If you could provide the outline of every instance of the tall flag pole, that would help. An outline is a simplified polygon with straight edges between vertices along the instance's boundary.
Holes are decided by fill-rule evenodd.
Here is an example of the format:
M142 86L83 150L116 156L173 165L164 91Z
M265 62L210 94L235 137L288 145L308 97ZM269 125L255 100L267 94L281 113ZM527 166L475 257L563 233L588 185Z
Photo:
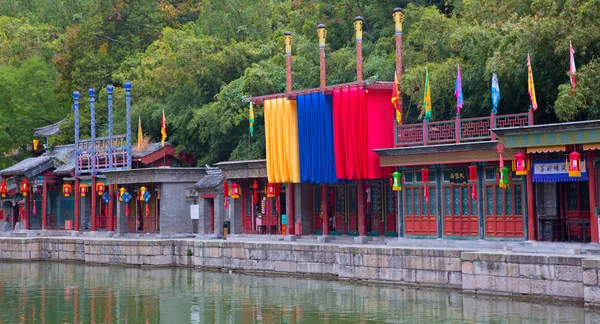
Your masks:
M397 73L395 73L395 77L393 91L391 101L395 108L395 118L397 122L398 125L402 125L402 114L401 107L399 101L401 100L400 95L398 79Z
M250 136L253 136L254 129L253 126L255 121L253 104L251 100L250 102L249 115L249 128Z
M137 145L138 153L142 152L141 151L143 138L142 131L141 116L139 117L138 126L138 140Z
M166 121L164 110L162 112L161 132L161 144L164 148L165 139L167 138Z
M531 64L530 56L529 53L527 57L528 77L528 91L530 98L530 103L531 107L534 111L536 110L538 106L536 98L532 69Z
M497 114L497 110L499 102L501 97L500 95L500 91L498 79L496 73L493 73L492 80L491 94L492 106L493 104L492 112L493 114Z
M424 117L425 121L429 121L431 117L431 111L432 109L430 89L429 78L428 70L426 70L426 74L425 89L423 105L425 110L425 114Z
M570 42L570 68L569 72L570 76L570 80L572 85L572 90L574 91L576 88L576 67L574 59L574 49L573 49L571 41Z
M457 73L457 77L455 87L455 91L454 93L457 100L457 116L460 116L460 111L464 104L462 88L462 81L460 67L458 64Z

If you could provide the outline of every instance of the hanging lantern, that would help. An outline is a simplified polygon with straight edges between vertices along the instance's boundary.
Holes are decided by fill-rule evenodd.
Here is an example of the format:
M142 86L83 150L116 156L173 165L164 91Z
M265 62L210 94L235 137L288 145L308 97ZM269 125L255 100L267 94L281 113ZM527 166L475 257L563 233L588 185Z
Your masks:
M29 191L29 184L27 179L23 179L23 180L20 187L22 195L26 197Z
M397 171L392 174L393 183L392 188L393 191L398 191L402 190L402 173L401 173Z
M421 174L422 182L425 183L429 182L429 170L425 168L421 170Z
M468 167L469 171L469 181L477 181L477 166L470 166Z
M393 179L394 178L390 177L389 182L389 186L392 187L393 187Z
M62 189L63 195L66 197L70 196L71 192L72 192L72 188L70 184L65 183L64 185L63 183Z
M80 184L80 188L79 189L81 197L85 197L88 190L88 185L86 184Z
M258 194L257 192L258 188L258 184L256 178L253 182L252 187L253 191L253 200L254 204L257 204L258 202Z
M581 177L581 168L582 170L581 164L582 164L580 159L581 155L578 152L574 151L568 155L568 171L569 177Z
M143 186L141 188L140 186L139 195L139 199L140 201L144 201L144 195L147 190L147 188Z
M499 173L500 171L499 187L505 189L509 187L509 183L510 171L508 167L504 166L505 167L500 168Z
M515 159L513 162L513 169L518 176L526 175L527 173L527 165L525 153L519 152L515 155Z
M35 139L33 139L32 142L32 148L34 152L37 152L39 149L39 140Z
M7 184L5 180L2 180L1 184L0 182L0 192L2 196L2 198L5 198L8 192L7 185Z
M229 195L229 185L227 181L225 181L223 185L223 195L224 197L228 197Z
M231 197L235 199L239 198L240 196L241 191L238 184L237 183L233 183L232 188L232 193Z
M99 196L103 196L102 195L104 192L105 188L105 184L103 182L100 182L96 183L96 190Z
M124 201L123 198L123 196L126 192L127 191L126 188L123 187L119 189L119 201Z
M267 197L270 198L274 198L276 196L275 191L275 184L272 183L268 183L267 186Z

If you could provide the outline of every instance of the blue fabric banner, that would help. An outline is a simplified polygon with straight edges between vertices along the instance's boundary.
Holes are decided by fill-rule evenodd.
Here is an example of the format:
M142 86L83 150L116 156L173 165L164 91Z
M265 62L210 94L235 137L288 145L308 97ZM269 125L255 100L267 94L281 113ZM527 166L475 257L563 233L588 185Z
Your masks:
M568 170L567 171L566 161L562 160L547 160L533 161L532 166L533 175L532 182L570 182L587 181L588 179L586 159L583 159L581 177L569 177Z
M301 181L319 184L337 183L333 136L332 96L320 93L312 93L314 94L301 95L297 97L298 133Z

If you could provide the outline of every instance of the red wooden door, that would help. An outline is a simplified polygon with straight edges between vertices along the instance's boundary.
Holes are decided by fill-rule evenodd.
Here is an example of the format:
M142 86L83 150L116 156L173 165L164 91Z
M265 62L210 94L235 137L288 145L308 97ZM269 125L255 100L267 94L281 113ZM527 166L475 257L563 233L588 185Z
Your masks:
M435 187L433 186L429 186L429 197L426 203L423 191L424 187L422 186L405 186L403 191L404 195L404 203L405 235L423 235L432 236L437 235L437 217Z
M443 210L444 216L444 235L451 236L478 236L478 230L477 201L471 198L471 184L451 184L443 187L443 192L444 206Z
M357 184L347 184L348 196L348 228L347 233L350 235L358 235L358 199Z
M248 234L255 233L256 227L254 220L255 212L255 205L253 201L253 191L249 190L248 189L247 193L243 193L243 197L242 216L243 214L242 223L243 233Z
M509 187L505 189L499 188L496 183L485 184L484 198L485 226L486 236L501 237L524 237L523 211L524 209L523 188L522 183L514 183Z
M214 234L215 233L215 229L214 210L214 199L206 199L209 205L210 221L210 225L209 232L210 234Z
M566 197L566 224L567 238L570 239L579 238L575 240L582 240L584 235L583 231L586 231L585 235L588 239L591 235L589 226L583 228L578 222L574 222L574 220L587 220L590 218L589 205L589 183L586 181L582 182L575 182L561 183L561 188L563 191L563 197Z
M371 235L378 235L382 234L383 228L382 223L384 219L383 217L384 213L383 206L383 196L382 185L381 181L372 181L367 184L366 189L365 197L367 223L367 232Z

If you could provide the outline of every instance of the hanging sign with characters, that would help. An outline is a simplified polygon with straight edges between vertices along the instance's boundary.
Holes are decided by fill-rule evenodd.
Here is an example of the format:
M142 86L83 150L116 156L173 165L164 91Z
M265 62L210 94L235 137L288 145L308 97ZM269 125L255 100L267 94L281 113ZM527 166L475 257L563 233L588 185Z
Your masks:
M469 180L466 170L466 168L454 168L450 170L445 170L444 173L445 173L444 180L450 181L452 183L465 183Z
M580 177L576 177L570 176L568 166L565 160L545 160L533 161L532 165L533 175L533 182L560 182L583 181L588 181L588 176L586 168L586 162L584 158L580 163L581 167L581 173Z

